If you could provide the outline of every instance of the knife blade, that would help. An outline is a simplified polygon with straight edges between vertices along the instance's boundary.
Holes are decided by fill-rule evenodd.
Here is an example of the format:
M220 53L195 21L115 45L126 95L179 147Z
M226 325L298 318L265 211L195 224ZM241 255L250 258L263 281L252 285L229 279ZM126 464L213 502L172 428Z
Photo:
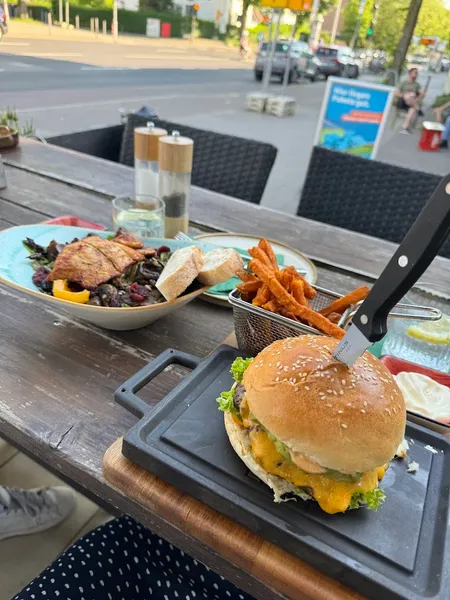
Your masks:
M334 351L333 356L350 367L367 348L384 337L387 331L387 318L390 311L413 286L431 263L450 233L450 174L442 179L391 259L372 288L369 294L353 317L353 323Z

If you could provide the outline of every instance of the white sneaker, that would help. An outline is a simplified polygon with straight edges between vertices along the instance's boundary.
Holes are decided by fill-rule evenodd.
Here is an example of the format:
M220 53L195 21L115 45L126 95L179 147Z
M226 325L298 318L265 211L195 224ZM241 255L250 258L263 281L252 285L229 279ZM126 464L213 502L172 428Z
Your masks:
M407 135L411 133L409 129L406 128L402 128L399 133L402 134L407 134Z
M66 487L37 488L33 490L25 490L0 486L0 540L16 536L41 532L58 524L68 517L74 510L76 503L73 491Z

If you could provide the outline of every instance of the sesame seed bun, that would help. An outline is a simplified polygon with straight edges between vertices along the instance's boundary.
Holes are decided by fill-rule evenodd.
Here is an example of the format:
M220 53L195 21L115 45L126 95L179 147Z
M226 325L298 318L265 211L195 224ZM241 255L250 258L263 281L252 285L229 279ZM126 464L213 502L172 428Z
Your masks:
M393 457L404 436L406 420L406 410L404 398L393 377L383 364L367 352L350 368L336 360L331 354L338 341L327 336L305 336L277 341L266 348L254 359L244 374L245 395L250 411L263 427L288 447L291 452L300 455L324 468L350 474L366 472L389 462Z

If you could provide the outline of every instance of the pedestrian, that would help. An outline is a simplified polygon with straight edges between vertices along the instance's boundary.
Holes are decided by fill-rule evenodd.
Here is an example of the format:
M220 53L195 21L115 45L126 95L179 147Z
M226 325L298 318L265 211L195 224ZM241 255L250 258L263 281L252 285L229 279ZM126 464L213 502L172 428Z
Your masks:
M76 503L73 492L67 487L52 487L27 490L6 487L0 485L0 540L17 536L41 532L58 524L68 517L74 511Z
M31 600L45 598L49 600L220 600L253 600L251 596L184 553L126 515L113 520L87 534L64 552L60 557L19 593L12 600Z
M419 83L417 82L418 72L417 68L411 68L408 72L408 76L406 80L402 81L399 86L395 91L395 96L398 98L397 103L397 107L401 110L405 110L406 114L401 133L408 134L413 121L418 113L420 113L420 104L424 96L424 91Z
M450 139L450 116L448 116L445 122L445 128L442 134L442 136L440 146L442 148L448 148L448 146Z

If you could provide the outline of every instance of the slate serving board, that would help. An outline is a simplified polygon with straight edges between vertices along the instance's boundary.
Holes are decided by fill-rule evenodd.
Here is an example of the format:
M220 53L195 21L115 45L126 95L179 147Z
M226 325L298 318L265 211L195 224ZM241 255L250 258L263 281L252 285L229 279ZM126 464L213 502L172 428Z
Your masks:
M382 483L388 499L378 512L362 509L336 515L326 515L314 502L289 502L275 505L270 490L250 473L234 452L225 433L222 413L217 410L216 397L231 386L230 363L243 353L229 346L221 346L204 360L173 350L167 350L117 390L115 400L141 418L124 439L123 453L127 458L277 545L370 598L388 600L400 599L414 600L426 597L442 600L450 598L450 530L448 506L450 483L450 440L417 425L408 423L406 435L410 443L409 459L417 461L421 466L416 474L407 473L405 461L393 461ZM153 409L138 397L137 392L167 366L174 363L195 369Z

